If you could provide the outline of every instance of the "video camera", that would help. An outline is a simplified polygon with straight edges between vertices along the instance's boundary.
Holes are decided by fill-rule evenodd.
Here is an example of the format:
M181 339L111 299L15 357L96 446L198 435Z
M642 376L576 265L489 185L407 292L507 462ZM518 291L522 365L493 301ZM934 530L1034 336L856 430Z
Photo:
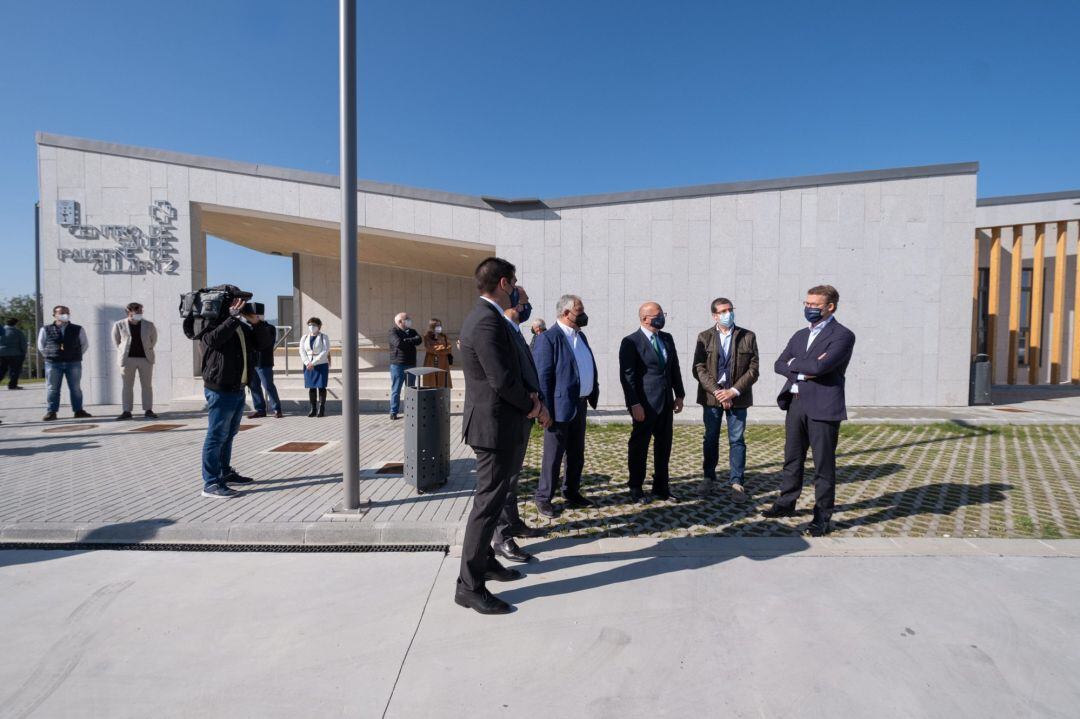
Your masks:
M190 339L196 339L208 328L216 325L228 318L230 306L238 299L250 300L253 295L233 285L226 284L197 290L185 293L180 296L179 310L185 334Z

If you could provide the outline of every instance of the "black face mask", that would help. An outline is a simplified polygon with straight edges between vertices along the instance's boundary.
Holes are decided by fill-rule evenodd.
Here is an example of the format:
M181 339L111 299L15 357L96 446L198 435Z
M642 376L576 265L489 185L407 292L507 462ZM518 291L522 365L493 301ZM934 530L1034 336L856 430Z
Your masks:
M531 303L525 303L517 310L519 323L523 324L527 322L531 316L532 311L532 307Z
M663 329L666 320L664 315L662 314L652 318L651 317L650 324L654 329L659 330Z
M578 314L574 321L578 328L583 328L588 325L589 317L585 312L581 312L583 313Z

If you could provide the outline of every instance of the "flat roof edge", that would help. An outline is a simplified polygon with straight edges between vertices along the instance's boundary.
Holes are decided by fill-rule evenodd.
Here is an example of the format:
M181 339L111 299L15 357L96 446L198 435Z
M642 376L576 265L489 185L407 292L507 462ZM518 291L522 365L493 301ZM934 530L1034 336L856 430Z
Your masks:
M742 181L671 188L555 198L544 202L552 209L626 203L630 202L675 199L821 186L966 174L976 174L980 168L978 162L956 163L801 176L764 180Z
M1080 189L1056 192L979 198L976 202L976 207L982 207L1054 201L1061 200L1080 199Z
M513 213L534 209L537 205L551 209L557 209L675 199L821 186L978 173L978 162L964 162L782 178L561 197L536 202L510 201L366 180L358 180L358 189L363 192ZM191 167L329 187L339 187L338 175L334 175L224 159L54 134L38 131L35 140L40 145L155 161Z

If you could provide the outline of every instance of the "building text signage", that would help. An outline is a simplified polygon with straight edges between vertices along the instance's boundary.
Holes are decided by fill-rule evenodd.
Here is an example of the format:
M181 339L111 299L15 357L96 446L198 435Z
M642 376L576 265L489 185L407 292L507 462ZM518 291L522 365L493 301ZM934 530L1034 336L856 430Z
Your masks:
M149 207L150 223L146 232L134 225L105 225L97 226L81 224L81 214L78 202L68 200L57 202L57 222L68 230L72 237L85 241L110 240L116 244L106 247L57 248L59 261L91 264L91 269L99 274L118 274L139 275L149 273L178 275L179 263L175 256L179 252L175 245L178 239L174 234L177 210L168 201L156 201Z

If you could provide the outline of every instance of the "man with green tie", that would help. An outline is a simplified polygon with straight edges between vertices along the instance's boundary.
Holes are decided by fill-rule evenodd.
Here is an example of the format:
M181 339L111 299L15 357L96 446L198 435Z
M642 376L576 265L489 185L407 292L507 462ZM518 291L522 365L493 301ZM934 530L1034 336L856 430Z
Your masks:
M669 488L669 464L673 435L673 414L682 411L685 394L676 348L671 335L660 330L665 326L666 315L658 303L648 301L639 308L639 328L622 340L619 353L620 376L625 402L633 422L628 448L629 488L631 501L645 505L651 499L642 492L650 440L653 444L654 466L651 496L663 500L678 501Z

